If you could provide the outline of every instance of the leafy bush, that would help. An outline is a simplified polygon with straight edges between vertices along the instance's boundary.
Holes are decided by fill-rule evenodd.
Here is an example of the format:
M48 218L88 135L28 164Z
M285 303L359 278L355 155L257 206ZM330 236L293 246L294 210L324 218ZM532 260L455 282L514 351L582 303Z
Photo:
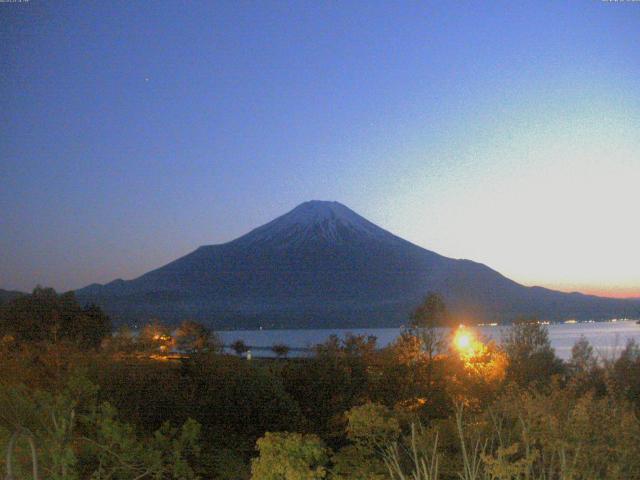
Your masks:
M257 441L258 457L252 461L252 480L320 480L327 477L327 465L329 457L329 451L322 440L317 435L284 432L282 433L268 433Z
M199 454L199 424L189 419L179 430L166 423L149 437L138 434L134 426L119 420L115 409L107 403L98 406L96 402L96 387L87 380L85 376L77 374L70 377L66 385L57 394L20 385L0 385L0 428L4 433L0 447L5 450L7 436L18 431L29 432L37 447L41 477L54 480L95 479L129 480L135 478L191 480L197 478L194 468ZM16 470L21 479L30 459L21 456L18 451Z

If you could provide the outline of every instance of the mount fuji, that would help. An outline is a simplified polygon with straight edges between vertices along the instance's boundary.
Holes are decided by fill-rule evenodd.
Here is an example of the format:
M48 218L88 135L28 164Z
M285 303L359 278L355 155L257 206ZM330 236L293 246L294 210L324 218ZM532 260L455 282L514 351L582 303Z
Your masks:
M596 319L640 316L640 301L605 298L520 285L488 267L472 261L447 258L402 239L375 225L338 202L309 201L298 206L288 213L228 243L201 247L183 257L130 281L116 280L105 285L94 284L76 291L78 298L84 303L92 302L102 306L117 323L136 323L155 318L168 322L195 319L215 328L260 328L388 327L401 325L428 292L436 292L442 295L453 314L470 321L490 321L507 322L521 315L534 315L548 320L577 319Z

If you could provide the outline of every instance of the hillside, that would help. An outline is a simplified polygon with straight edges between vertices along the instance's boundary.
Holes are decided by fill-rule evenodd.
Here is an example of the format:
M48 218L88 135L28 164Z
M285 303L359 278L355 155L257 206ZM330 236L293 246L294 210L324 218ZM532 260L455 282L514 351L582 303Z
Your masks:
M127 322L145 321L152 317L171 322L190 317L218 328L289 327L293 328L324 327L395 326L402 324L412 310L429 291L440 293L455 314L477 321L508 321L520 315L536 315L544 319L559 320L568 318L595 319L640 315L640 301L601 298L574 293L570 294L518 284L486 266L472 261L447 258L408 242L373 224L340 203L312 201L300 205L288 213L228 243L201 247L189 254L130 281L117 280L105 285L94 284L76 292L81 301L99 303L116 321Z
M4 303L25 294L23 292L6 290L0 289L0 304Z

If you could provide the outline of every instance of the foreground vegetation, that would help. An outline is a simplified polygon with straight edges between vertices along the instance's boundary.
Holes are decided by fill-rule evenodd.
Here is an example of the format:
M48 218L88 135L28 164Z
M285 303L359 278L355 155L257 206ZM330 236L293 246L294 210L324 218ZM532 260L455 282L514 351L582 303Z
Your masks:
M11 466L16 479L32 479L30 438L35 445L41 479L137 479L372 480L640 479L640 348L631 341L618 358L598 358L584 338L575 344L571 361L561 362L551 349L545 327L533 319L521 319L511 327L501 347L473 336L472 330L458 330L454 338L444 338L435 327L453 323L439 297L429 296L410 320L411 327L393 344L379 350L373 337L330 338L309 358L244 360L240 355L223 355L219 341L201 325L187 321L174 331L153 322L136 335L124 328L112 335L109 320L97 307L80 307L71 294L59 295L49 289L38 289L31 295L18 298L0 306L0 461L3 474L8 467L4 454L12 438L18 438ZM283 358L287 353L286 346L278 346Z

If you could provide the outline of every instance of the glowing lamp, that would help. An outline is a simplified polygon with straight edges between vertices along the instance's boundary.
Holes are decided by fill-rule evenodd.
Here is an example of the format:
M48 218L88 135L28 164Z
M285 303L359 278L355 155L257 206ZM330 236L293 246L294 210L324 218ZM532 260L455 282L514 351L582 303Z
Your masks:
M456 332L454 336L453 343L457 349L464 353L468 352L473 349L473 338L472 333L467 330L461 325Z

